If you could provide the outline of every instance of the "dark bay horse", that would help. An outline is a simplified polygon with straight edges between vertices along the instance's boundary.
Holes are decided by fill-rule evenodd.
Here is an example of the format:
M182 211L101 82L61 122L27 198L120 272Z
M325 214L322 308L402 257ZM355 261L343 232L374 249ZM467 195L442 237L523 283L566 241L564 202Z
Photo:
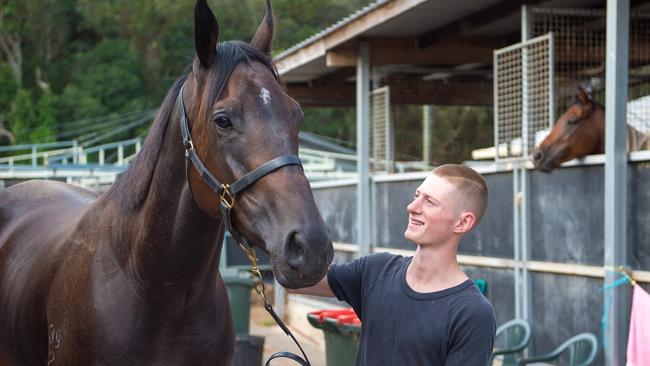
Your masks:
M98 197L85 189L50 181L28 181L0 191L0 365L229 365L232 361L234 334L226 291L217 269L226 225L250 243L269 252L275 276L284 287L295 288L313 285L325 275L333 254L329 232L316 207L310 187L297 159L299 126L302 116L299 105L284 92L270 58L273 24L269 1L265 17L249 45L241 42L218 42L218 23L204 0L198 1L195 8L195 59L189 72L173 85L162 105L143 148L127 170L106 193ZM240 192L229 186L212 187L208 175L222 182L232 182L246 175L247 188L237 182ZM228 196L228 217L224 217L223 202L214 190ZM267 165L253 180L249 173Z
M535 150L533 154L533 160L535 168L548 174L564 162L591 154L602 154L605 150L605 115L603 106L590 99L583 89L579 88L576 96L577 102L559 117L550 133ZM648 136L628 125L627 142L628 151L650 149L650 140Z

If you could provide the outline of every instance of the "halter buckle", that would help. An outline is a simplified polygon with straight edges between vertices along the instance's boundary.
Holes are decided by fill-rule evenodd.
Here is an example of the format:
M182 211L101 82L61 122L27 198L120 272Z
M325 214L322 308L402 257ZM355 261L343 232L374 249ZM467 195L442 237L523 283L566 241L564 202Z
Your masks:
M183 141L184 148L187 150L185 151L194 150L194 148L193 141L190 139L188 139Z
M229 190L229 185L227 184L222 184L221 189L222 187L222 192L220 196L220 200L222 204L223 204L229 209L230 209L234 206L235 200L233 196L231 194Z

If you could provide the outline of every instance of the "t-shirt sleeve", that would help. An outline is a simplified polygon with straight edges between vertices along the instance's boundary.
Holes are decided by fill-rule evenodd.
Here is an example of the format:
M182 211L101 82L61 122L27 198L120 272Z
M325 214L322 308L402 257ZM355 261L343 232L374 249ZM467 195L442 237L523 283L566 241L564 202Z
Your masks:
M470 309L459 314L452 328L446 362L445 366L483 365L487 365L490 356L493 349L496 326L496 321L493 308L486 299L481 299L485 301L477 301Z
M351 262L343 264L335 264L331 266L327 277L330 288L338 300L344 301L350 305L360 317L361 314L362 280L364 266L366 259L362 257Z
M350 305L363 322L363 308L364 296L374 284L378 283L378 278L385 272L387 267L393 259L402 258L388 253L374 253L344 264L335 264L331 266L328 275L328 283L332 291L339 300L344 301Z

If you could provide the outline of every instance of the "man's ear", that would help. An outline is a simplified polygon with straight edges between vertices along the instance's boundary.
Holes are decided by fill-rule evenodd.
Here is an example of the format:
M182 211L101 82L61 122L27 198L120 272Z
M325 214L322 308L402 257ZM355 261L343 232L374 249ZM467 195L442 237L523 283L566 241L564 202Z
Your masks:
M454 233L463 234L469 232L474 226L476 222L476 216L472 211L467 211L460 214L458 219L454 228Z

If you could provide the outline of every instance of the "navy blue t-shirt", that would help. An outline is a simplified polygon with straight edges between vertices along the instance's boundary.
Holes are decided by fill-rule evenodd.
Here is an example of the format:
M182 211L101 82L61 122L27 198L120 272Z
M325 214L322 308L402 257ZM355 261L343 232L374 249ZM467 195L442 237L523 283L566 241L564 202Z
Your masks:
M355 311L362 322L361 332L355 365L389 366L433 365L486 366L492 350L496 326L494 310L491 304L478 290L470 279L459 285L440 291L428 293L420 293L411 289L406 282L406 270L412 259L387 253L376 253L348 263L332 265L328 275L328 283L337 298L348 303Z

